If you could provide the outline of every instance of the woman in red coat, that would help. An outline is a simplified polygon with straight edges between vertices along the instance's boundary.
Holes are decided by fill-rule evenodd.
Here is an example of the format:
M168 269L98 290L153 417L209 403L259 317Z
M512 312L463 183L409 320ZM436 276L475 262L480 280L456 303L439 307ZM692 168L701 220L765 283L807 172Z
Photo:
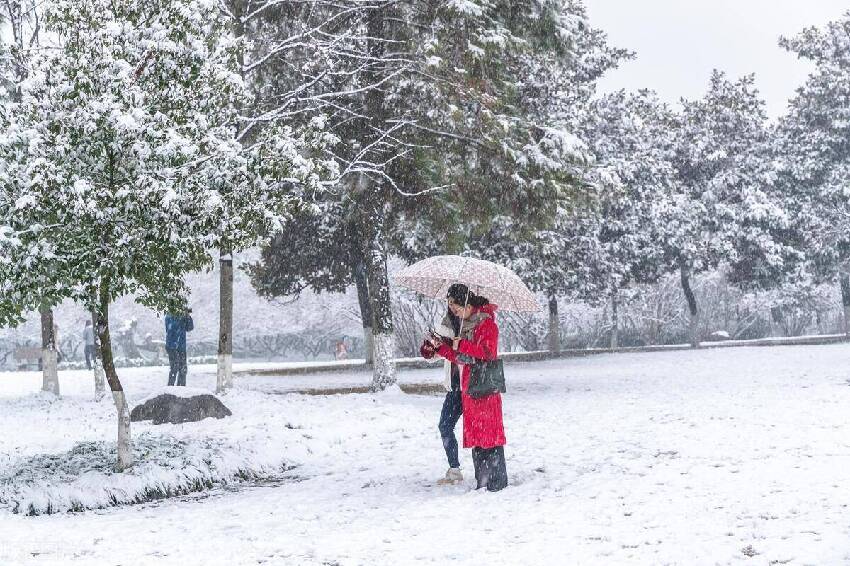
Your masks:
M463 447L472 449L472 454L478 488L485 487L490 491L497 491L507 486L507 475L503 448L506 443L503 424L501 395L497 392L481 398L472 398L467 393L470 376L470 366L478 360L492 360L498 356L498 327L495 321L496 305L489 304L488 299L471 293L464 284L453 284L449 289L447 295L448 306L454 315L460 318L464 327L472 325L472 339L461 338L454 350L451 345L433 338L424 344L422 350L423 356L430 357L435 353L451 362L462 366L461 379L461 395L463 414ZM468 334L464 328L459 335Z

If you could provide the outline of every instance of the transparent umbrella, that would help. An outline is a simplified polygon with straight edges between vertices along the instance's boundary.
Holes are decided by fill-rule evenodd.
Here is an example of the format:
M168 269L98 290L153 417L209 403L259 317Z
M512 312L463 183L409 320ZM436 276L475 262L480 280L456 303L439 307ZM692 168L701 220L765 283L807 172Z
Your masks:
M535 296L515 273L509 269L489 261L453 255L442 255L425 259L406 267L391 277L397 284L430 298L444 299L449 287L454 283L464 283L475 294L484 296L492 303L498 305L501 310L519 312L535 312L541 310Z

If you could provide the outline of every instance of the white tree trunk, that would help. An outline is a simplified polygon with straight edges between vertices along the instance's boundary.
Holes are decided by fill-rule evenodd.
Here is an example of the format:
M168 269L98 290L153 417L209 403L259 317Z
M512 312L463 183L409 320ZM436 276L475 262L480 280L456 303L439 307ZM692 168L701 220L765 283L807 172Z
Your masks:
M221 393L232 387L232 354L223 354L219 353L217 361L217 377L216 392Z
M53 393L54 395L59 396L60 392L58 377L58 354L55 350L47 349L42 349L42 368L43 378L42 391Z
M102 363L99 357L95 356L93 363L93 367L95 391L95 399L99 401L105 396L106 392L105 372L103 368Z
M133 459L130 430L130 417L125 395L114 365L111 340L109 328L109 300L108 281L103 281L100 286L98 310L96 314L95 330L100 346L100 353L106 378L111 390L116 408L118 425L116 471L123 471L133 466Z
M94 311L92 314L92 321L94 338L93 367L95 394L95 400L99 401L105 396L106 390L106 386L105 373L101 359L101 351L100 342L98 334L95 330L97 327L97 315Z
M42 370L43 378L42 391L49 392L57 396L60 396L60 390L58 376L58 354L56 344L56 340L52 310L48 308L44 308L40 310L42 342Z
M130 423L130 416L124 393L123 391L112 391L113 399L116 407L118 420L117 453L117 458L116 471L121 472L133 466L133 457L131 448Z
M387 269L387 256L384 231L385 219L384 203L381 199L379 191L371 192L371 181L365 173L360 173L358 181L358 188L361 197L365 197L363 215L364 233L369 234L366 244L365 259L370 310L372 315L373 353L373 380L371 386L372 391L380 391L396 382L395 359L395 336L392 316L390 287Z
M395 348L395 337L393 333L390 334L380 334L374 335L374 357L372 389L376 391L382 390L396 382L396 368L394 360Z
M231 251L222 249L220 257L220 304L219 339L216 392L220 393L232 387L232 340L233 318L233 261Z

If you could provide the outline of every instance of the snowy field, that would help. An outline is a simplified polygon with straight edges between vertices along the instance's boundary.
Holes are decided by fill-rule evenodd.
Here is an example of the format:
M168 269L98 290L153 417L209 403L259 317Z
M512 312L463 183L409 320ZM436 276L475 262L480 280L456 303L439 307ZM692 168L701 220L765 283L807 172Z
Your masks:
M282 377L241 377L224 401L234 412L233 418L174 426L133 423L134 438L145 433L230 439L259 457L294 466L280 482L97 511L25 517L0 508L0 564L185 565L393 565L416 564L559 565L850 564L850 344L623 354L508 365L510 393L505 396L506 452L511 487L499 493L476 492L466 485L444 488L431 485L446 469L437 427L441 396L400 393L318 396L286 393L299 388L366 384L370 374L358 372ZM39 373L0 374L0 469L38 453L67 451L78 441L113 439L115 426L112 401L93 402L88 372L61 372L62 400L53 401L39 393ZM166 379L165 367L120 371L132 405L159 390ZM189 385L212 390L214 367L190 368ZM439 369L402 372L403 382L439 382ZM462 451L462 467L471 476L470 451Z

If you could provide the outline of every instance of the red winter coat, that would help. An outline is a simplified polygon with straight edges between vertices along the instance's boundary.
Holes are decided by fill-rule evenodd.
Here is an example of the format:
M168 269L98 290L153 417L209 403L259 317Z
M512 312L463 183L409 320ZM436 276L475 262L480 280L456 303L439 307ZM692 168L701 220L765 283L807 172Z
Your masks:
M476 399L467 395L470 372L470 365L462 365L461 384L463 415L463 448L481 447L489 448L506 445L503 423L501 394L497 393ZM436 353L454 363L459 363L457 355L462 354L475 358L486 360L495 359L498 354L498 328L495 322L495 312L498 306L487 304L475 310L491 315L479 323L473 331L473 340L460 339L457 352L444 343Z

